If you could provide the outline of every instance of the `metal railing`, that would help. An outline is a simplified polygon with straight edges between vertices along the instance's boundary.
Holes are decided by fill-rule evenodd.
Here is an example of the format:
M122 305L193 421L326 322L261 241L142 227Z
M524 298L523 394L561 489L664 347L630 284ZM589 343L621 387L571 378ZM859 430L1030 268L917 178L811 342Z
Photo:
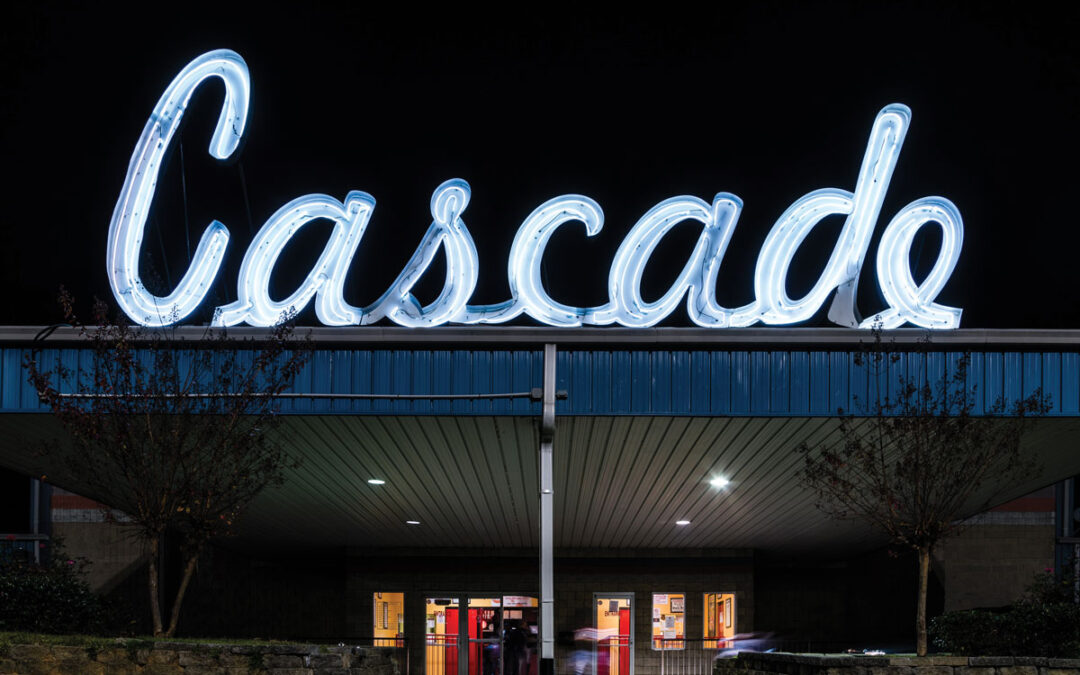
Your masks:
M659 675L711 675L715 661L720 655L734 648L734 640L713 638L707 639L671 639L653 638L653 661L659 659Z
M459 642L457 634L425 634L425 655L423 672L427 675L456 675L458 671L458 656Z
M40 564L42 559L42 545L49 541L49 536L44 534L32 534L0 533L0 564L20 563L27 564L31 563Z
M406 638L402 637L386 638L378 638L371 638L372 643L370 646L374 647L397 648L406 648Z
M835 642L775 639L771 636L743 635L726 638L696 639L668 639L654 638L635 647L629 635L614 635L594 641L556 644L556 675L629 675L632 662L634 675L711 675L716 659L734 656L738 651L842 652L849 644ZM475 672L479 674L491 672L485 659L484 647L503 647L498 641L475 639L460 640L457 634L426 634L424 642L424 660L410 667L409 641L405 638L351 638L340 645L373 648L392 663L394 675L458 675L459 648L468 647L470 663L476 663ZM519 675L536 675L537 661L533 657L527 665L518 668ZM500 675L510 672L502 661L495 671ZM535 657L536 645L530 643L528 653Z
M631 636L624 634L616 634L598 639L597 643L595 663L595 675L630 675L633 647Z

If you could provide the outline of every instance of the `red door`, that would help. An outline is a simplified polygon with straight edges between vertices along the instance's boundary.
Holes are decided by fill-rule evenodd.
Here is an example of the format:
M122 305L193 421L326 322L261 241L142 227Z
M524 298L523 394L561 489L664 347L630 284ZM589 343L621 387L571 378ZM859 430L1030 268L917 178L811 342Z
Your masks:
M468 669L469 675L478 675L482 657L482 644L478 642L480 617L478 609L469 609L468 619L469 655Z
M631 635L630 608L621 608L619 611L619 648L618 652L619 666L618 675L629 675L630 671L630 639Z
M447 608L445 611L445 634L447 635L444 652L444 675L457 675L458 671L458 650L456 638L459 624L458 609L454 608Z
M458 633L459 619L458 608L447 608L445 614L445 632L447 636L444 663L444 675L458 675L458 642L454 639ZM474 642L478 635L478 626L479 618L477 609L470 609L468 616L468 637L470 641L466 643L469 650L469 675L479 675L480 653L481 644Z

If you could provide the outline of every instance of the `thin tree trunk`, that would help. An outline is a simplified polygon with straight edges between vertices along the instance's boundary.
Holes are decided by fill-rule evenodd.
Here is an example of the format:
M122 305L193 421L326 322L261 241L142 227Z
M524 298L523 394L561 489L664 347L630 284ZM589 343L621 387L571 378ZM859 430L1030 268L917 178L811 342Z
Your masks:
M930 560L930 547L921 547L917 549L918 559L918 590L916 624L916 650L918 656L926 656L927 652L927 595Z
M158 567L159 545L160 537L155 536L150 538L149 543L150 548L149 567L149 576L148 581L153 627L153 633L155 637L161 637L163 633L160 603L159 596L159 576Z
M181 604L195 568L199 554L197 550L187 561L182 579L174 601L172 607L169 625L168 629L165 634L165 637L173 637L177 627Z

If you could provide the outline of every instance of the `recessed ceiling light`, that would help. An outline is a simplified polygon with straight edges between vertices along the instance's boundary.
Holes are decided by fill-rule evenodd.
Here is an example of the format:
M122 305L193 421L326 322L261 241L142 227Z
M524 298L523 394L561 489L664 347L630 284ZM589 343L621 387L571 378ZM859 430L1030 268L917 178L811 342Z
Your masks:
M677 520L675 524L679 526L685 526L690 524L690 520Z
M419 525L421 521L412 520L408 520L404 522L408 525Z
M374 485L381 485L385 484L385 480L372 478L373 479L368 479L367 483Z
M719 476L710 480L710 485L717 488L724 488L730 484L730 480L723 476Z

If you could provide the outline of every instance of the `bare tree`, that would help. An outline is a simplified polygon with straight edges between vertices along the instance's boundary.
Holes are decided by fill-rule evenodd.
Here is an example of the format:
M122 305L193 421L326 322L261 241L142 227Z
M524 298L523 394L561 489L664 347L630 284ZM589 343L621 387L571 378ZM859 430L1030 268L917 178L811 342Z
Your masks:
M307 341L296 338L288 320L256 340L237 340L220 331L208 331L201 339L184 341L172 330L148 330L110 319L104 302L95 302L92 327L78 323L70 294L62 290L60 299L66 318L87 342L92 358L78 366L58 360L51 368L38 363L39 353L28 355L25 362L31 382L66 430L68 438L50 444L46 450L61 473L94 498L124 513L126 522L146 544L149 554L149 597L155 636L174 636L182 602L201 552L212 538L232 534L245 508L265 487L282 483L284 472L295 463L274 438L277 398L302 367L309 353ZM178 536L184 565L180 582L165 625L160 600L158 557L166 532Z
M893 395L880 392L868 402L856 402L860 412L839 411L839 434L831 440L812 446L804 442L799 448L805 460L801 478L817 495L817 507L833 518L863 520L887 535L895 548L914 551L918 565L918 594L915 626L918 656L927 653L926 620L926 597L931 556L937 543L962 527L964 517L997 505L1007 490L1037 475L1038 465L1034 456L1020 442L1035 421L1033 417L1047 413L1050 403L1039 389L1023 400L1008 401L1002 396L980 414L976 414L976 390L966 382L971 356L966 352L935 382L926 373L894 375ZM857 365L867 365L876 376L899 369L898 354L875 333L874 347L857 357ZM925 352L928 341L917 351Z

